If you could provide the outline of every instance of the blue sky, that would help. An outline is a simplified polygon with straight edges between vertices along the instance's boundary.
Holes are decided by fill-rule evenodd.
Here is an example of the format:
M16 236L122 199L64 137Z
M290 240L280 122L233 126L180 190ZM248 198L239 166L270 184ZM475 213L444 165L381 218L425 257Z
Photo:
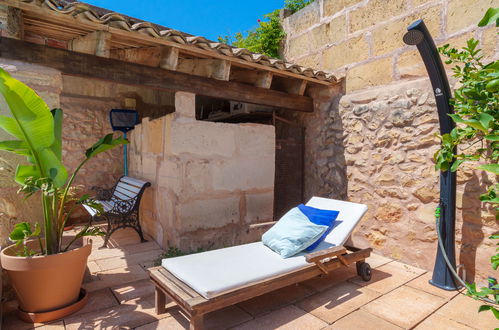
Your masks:
M267 13L284 6L284 0L169 0L87 0L83 0L84 2L144 20L159 24L195 35L200 35L215 41L219 35L233 34L239 31L245 31L257 25L257 20Z

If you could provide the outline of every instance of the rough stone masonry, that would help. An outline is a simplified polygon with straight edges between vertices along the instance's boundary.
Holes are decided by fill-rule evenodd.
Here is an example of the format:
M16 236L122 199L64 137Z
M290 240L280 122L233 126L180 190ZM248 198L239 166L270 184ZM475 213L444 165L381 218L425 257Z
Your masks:
M318 195L344 198L369 205L369 212L353 236L354 243L361 246L369 245L385 255L431 270L437 248L434 212L439 197L438 174L434 169L433 154L438 148L438 120L433 93L422 62L415 48L403 44L402 37L408 25L417 19L423 18L438 46L447 43L462 47L471 36L480 41L486 60L498 59L497 34L494 27L477 28L477 23L489 7L497 6L497 0L318 0L283 21L287 36L285 50L286 60L334 73L344 78L336 97L323 102L314 114L296 116L306 128L306 196ZM465 166L458 173L457 216L456 233L458 261L466 266L468 280L482 280L493 273L489 261L496 248L488 237L499 229L492 210L477 199L486 186L497 179Z

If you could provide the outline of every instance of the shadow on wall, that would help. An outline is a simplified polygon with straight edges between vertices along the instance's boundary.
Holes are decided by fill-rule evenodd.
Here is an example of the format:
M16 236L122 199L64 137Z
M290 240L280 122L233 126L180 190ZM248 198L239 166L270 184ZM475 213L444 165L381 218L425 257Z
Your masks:
M487 191L487 187L490 183L485 172L482 171L480 179L475 171L470 179L466 182L463 196L462 209L462 216L463 220L461 230L462 234L459 258L459 263L464 265L466 272L466 282L473 283L476 279L477 249L487 237L485 237L481 215L482 204L479 200L479 196ZM468 210L478 210L478 212L471 212Z
M325 146L326 150L331 150L332 154L329 158L327 163L328 169L328 177L331 182L330 183L329 194L325 196L328 197L343 200L348 200L348 187L347 166L345 156L345 147L343 141L343 137L344 131L342 119L339 113L339 104L340 100L343 95L336 95L332 101L327 112L328 118L331 122L330 129L324 132L325 138ZM345 86L342 86L342 90L345 90Z
M323 89L315 90L308 90L309 96L314 97L315 107L315 111L310 114L299 114L297 119L306 127L305 134L305 201L315 196L346 200L348 187L345 154L345 147L343 141L344 128L341 116L339 112L339 106L340 100L344 93L345 88L344 81L342 86L337 86L332 90Z

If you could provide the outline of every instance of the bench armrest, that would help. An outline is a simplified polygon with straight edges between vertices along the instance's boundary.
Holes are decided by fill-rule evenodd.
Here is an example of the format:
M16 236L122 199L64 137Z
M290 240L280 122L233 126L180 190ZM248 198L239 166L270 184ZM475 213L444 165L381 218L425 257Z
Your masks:
M347 251L345 247L341 246L336 246L327 249L315 252L310 253L306 255L305 256L307 262L311 263L315 263L319 262L324 259L329 258L344 254Z
M136 208L138 200L138 196L132 198L124 200L112 198L112 201L113 205L112 209L106 212L106 213L111 214L120 215L128 213L132 211Z

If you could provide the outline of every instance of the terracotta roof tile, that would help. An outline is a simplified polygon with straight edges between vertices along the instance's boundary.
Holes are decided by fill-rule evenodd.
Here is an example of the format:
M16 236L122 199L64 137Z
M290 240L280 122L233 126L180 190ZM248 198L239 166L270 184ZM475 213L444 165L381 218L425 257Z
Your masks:
M58 13L74 16L80 19L127 31L131 31L141 33L156 38L161 38L175 43L191 45L206 50L219 53L227 56L234 57L250 62L301 75L323 81L333 82L337 81L336 77L329 73L323 71L315 70L266 56L262 54L254 53L248 50L209 40L201 36L194 36L149 22L142 21L125 15L113 12L81 2L75 2L71 0L22 0L23 2L40 6L51 10Z

